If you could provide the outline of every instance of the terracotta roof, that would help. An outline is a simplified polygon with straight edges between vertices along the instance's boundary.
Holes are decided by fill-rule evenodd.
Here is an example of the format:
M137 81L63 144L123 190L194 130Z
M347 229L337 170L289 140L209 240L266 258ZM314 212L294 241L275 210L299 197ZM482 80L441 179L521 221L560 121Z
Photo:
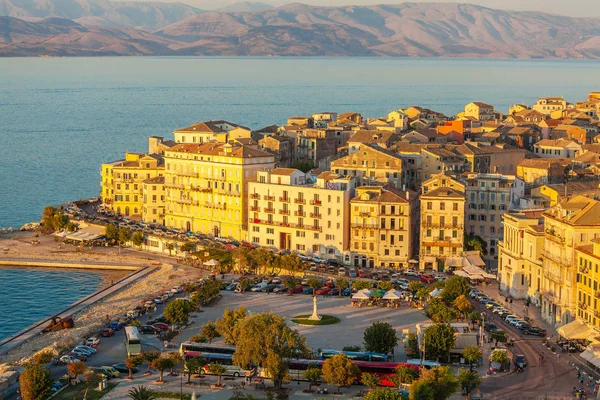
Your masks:
M299 170L292 168L276 168L271 171L271 174L274 175L290 176L291 175Z
M558 163L565 167L571 163L571 159L555 158L532 158L528 159L523 159L518 165L525 168L548 169L552 165Z
M493 108L493 106L482 102L474 102L472 103L478 106L478 107L485 108Z
M198 122L188 127L182 128L175 130L175 132L190 132L213 133L223 133L228 132L217 126L217 124L222 124L226 123L235 127L241 127L239 128L250 129L240 125L221 120L215 120L217 121L212 121Z
M399 139L395 133L390 131L368 130L359 130L354 133L348 140L348 142L358 142L366 144L370 143L387 144L394 140L397 141Z
M450 197L455 198L466 199L465 198L464 194L457 191L453 189L446 187L440 187L420 195L420 198L435 197Z
M279 129L279 126L277 125L269 125L271 126L267 126L256 131L258 133L277 133Z
M575 196L561 202L560 205L549 210L544 214L546 215L565 222L575 225L600 225L600 202L597 201L584 196Z
M157 176L159 177L150 178L143 181L142 182L146 184L164 184L164 176Z
M554 139L556 140L548 139L544 139L535 143L534 146L560 147L563 148L565 147L573 144L578 145L578 143L574 141L565 139Z
M575 157L574 162L587 163L600 163L600 154L594 152L588 151Z

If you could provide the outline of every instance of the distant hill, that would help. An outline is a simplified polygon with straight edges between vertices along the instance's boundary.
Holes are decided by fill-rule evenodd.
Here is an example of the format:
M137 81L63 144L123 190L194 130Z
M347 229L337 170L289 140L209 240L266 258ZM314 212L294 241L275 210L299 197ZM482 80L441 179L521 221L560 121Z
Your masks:
M242 1L226 6L217 9L216 11L221 12L251 12L267 10L275 8L274 6L268 4L257 2L246 1Z
M109 51L117 42L119 54L127 53L125 44L130 40L135 44L131 54L189 55L286 56L376 56L443 57L530 58L600 58L600 19L566 17L537 12L520 12L504 11L468 4L446 3L404 3L397 5L322 7L294 4L267 10L248 12L207 12L194 15L150 33L129 29L122 29L126 24L116 25L110 30L92 26L88 18L74 15L70 17L98 35L92 47L96 51ZM36 28L35 24L27 28L32 32L28 37L27 48L30 53L36 37L39 51L43 52L52 34ZM81 35L82 25L60 36L61 50L73 54L83 51L65 35ZM21 51L17 34L11 41L10 51ZM96 0L28 0L43 2L68 1L89 3ZM55 22L43 21L36 23L50 25L53 31L58 29ZM158 21L153 11L147 21ZM134 14L143 13L136 5ZM16 21L8 24L18 25Z
M8 16L30 21L38 21L42 19L55 17L69 19L85 25L100 25L127 28L136 28L153 31L195 15L203 11L181 3L107 1L103 0L0 0L0 16Z

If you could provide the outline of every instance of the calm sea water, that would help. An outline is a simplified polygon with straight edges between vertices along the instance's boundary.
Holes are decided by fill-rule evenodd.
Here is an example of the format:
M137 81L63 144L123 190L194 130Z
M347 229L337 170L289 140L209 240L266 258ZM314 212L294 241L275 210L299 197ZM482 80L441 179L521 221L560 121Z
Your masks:
M28 326L57 313L76 301L96 291L101 287L103 282L102 273L86 271L70 270L69 271L37 268L0 268L0 280L3 288L0 292L0 314L3 318L0 327L0 340L20 331Z
M173 130L202 120L225 119L255 128L284 122L287 116L324 111L358 111L369 116L382 116L391 110L413 104L426 106L450 114L458 113L465 103L475 100L489 102L505 113L510 104L524 102L530 104L539 96L562 95L574 101L585 97L588 91L597 89L600 81L600 65L593 61L412 59L292 58L32 58L28 59L0 59L0 221L0 227L16 226L38 219L44 205L99 195L99 170L101 162L121 158L125 151L145 151L149 135L171 137Z

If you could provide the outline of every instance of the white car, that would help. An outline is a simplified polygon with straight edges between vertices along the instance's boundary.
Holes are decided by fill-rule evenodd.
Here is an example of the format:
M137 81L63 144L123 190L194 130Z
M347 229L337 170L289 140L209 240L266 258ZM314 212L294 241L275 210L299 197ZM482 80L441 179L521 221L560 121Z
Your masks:
M81 351L88 354L88 355L92 355L96 353L97 351L97 350L87 346L77 346L71 351Z
M86 357L91 357L93 353L88 350L83 349L78 347L75 348L70 351L78 355L83 355Z
M173 293L180 293L184 290L181 287L177 286L171 289L172 294Z
M407 269L404 274L407 276L414 276L414 277L418 276L418 275L414 269Z
M154 300L153 299L154 303L158 304L162 304L164 301L162 297L157 297Z
M81 360L79 360L69 355L65 355L61 357L60 357L59 361L65 364L70 364L76 362Z
M167 298L171 298L173 297L175 293L171 292L173 291L170 291L163 293L163 296L167 296Z
M277 277L274 277L271 281L272 284L281 284L282 282L281 278Z
M91 337L87 339L85 343L86 346L95 346L99 344L100 343L100 339L96 337Z

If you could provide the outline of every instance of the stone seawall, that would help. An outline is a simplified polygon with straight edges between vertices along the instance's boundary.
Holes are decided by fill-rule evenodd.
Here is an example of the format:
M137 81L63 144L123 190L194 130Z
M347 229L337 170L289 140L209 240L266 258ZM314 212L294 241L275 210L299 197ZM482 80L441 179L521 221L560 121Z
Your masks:
M56 268L79 269L111 270L134 271L140 269L140 266L132 265L123 265L102 263L90 262L56 261L29 259L0 259L0 266L15 267L33 267Z

